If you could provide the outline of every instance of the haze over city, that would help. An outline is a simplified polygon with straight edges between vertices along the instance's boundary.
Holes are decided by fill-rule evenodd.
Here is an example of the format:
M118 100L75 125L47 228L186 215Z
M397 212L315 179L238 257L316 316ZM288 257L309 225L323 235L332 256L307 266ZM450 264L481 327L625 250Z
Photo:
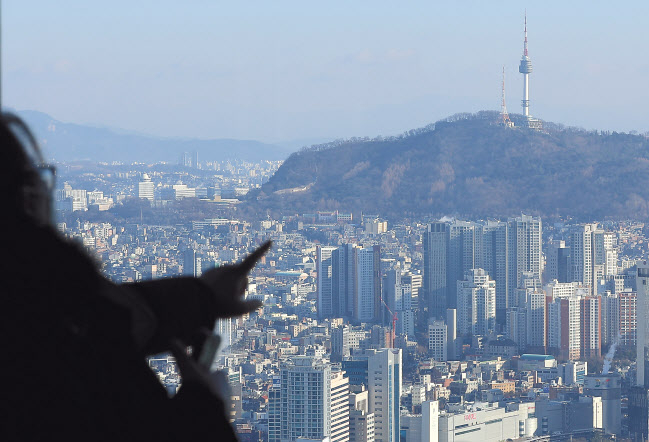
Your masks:
M387 2L218 2L210 1L18 2L2 3L2 114L0 118L1 250L3 254L3 400L0 440L239 440L243 442L352 442L647 441L649 436L649 126L645 106L649 98L646 19L649 3L637 1L618 5L588 2L408 2L406 8Z
M649 4L637 1L616 5L606 2L482 2L444 3L412 2L407 8L384 2L329 2L317 5L298 2L264 3L208 2L184 3L164 1L91 3L77 1L31 2L6 1L3 6L3 106L43 111L62 121L106 126L160 136L256 139L264 142L305 144L342 137L398 134L456 113L500 108L500 70L505 66L509 112L521 113L522 79L517 67L523 50L523 13L527 9L530 55L535 68L530 80L531 115L545 120L592 129L646 132L649 128L644 111L649 92L644 86L649 74L649 61L643 55L649 39L644 26Z

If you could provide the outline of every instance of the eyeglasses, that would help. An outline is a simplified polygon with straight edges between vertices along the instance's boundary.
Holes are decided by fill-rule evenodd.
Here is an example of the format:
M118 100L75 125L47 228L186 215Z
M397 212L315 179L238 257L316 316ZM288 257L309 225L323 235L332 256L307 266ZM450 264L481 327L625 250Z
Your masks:
M42 152L35 137L23 121L15 115L8 113L3 113L2 117L8 127L22 146L25 153L38 173L39 176L47 188L48 192L52 191L55 185L56 169L53 165L45 162Z
M37 166L37 170L40 177L43 182L47 188L50 192L54 190L56 178L56 169L54 165L48 164L42 164Z

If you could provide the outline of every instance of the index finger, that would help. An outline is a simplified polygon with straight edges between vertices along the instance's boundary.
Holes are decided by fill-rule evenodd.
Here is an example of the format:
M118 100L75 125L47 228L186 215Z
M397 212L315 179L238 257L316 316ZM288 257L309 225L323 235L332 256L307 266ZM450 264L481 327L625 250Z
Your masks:
M239 264L239 268L244 272L249 272L256 264L259 260L270 248L272 244L272 241L268 240L255 250L249 255Z
M178 339L172 339L169 343L170 350L182 372L183 367L187 366L189 358L187 354L187 346Z

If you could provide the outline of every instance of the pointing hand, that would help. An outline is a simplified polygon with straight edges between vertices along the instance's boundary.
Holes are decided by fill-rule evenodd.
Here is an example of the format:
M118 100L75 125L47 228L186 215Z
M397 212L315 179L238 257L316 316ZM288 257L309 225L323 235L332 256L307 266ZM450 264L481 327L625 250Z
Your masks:
M207 271L200 277L202 281L209 285L216 293L216 300L218 305L217 312L217 318L223 318L237 316L253 311L261 307L262 303L256 300L245 301L243 298L248 282L248 274L254 267L257 262L271 247L271 241L267 241L254 251L242 261L236 264L229 264Z

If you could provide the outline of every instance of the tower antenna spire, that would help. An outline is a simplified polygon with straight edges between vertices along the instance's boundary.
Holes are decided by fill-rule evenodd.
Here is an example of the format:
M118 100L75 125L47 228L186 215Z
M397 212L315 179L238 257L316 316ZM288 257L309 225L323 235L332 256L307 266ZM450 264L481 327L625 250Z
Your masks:
M525 9L524 24L524 56L528 56L528 48L527 29L526 11Z
M507 127L514 127L514 123L510 120L506 106L505 93L505 68L503 65L502 76L502 92L501 115L501 124Z

